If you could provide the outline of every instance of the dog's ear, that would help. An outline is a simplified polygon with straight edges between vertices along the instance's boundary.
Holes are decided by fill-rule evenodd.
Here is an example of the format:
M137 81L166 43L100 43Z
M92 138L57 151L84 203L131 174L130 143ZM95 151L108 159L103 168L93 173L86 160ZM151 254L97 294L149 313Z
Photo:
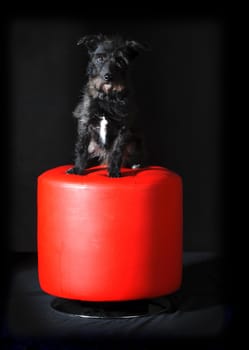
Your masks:
M140 52L145 51L150 51L150 48L148 44L143 44L133 40L127 40L126 42L126 46L128 53L130 59L132 59L136 57Z
M97 34L99 35L88 35L84 36L78 40L77 45L85 45L89 52L91 52L95 50L100 42L104 39L103 38L102 34Z

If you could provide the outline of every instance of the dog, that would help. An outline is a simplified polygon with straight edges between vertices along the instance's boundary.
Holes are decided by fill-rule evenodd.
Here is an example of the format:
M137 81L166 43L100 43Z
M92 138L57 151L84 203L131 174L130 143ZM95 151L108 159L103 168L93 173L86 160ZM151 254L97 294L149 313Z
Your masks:
M78 41L77 45L83 45L88 49L89 59L86 75L87 79L86 84L84 85L82 97L73 114L77 119L77 140L75 146L75 157L74 166L67 171L70 174L82 175L88 166L90 160L97 159L98 164L106 164L109 177L116 178L121 176L120 170L122 166L135 168L141 166L142 160L142 152L143 144L141 133L136 125L136 121L134 117L135 111L132 101L132 93L129 82L129 65L140 52L148 50L148 46L133 40L126 40L118 35L107 35L99 34L84 36Z

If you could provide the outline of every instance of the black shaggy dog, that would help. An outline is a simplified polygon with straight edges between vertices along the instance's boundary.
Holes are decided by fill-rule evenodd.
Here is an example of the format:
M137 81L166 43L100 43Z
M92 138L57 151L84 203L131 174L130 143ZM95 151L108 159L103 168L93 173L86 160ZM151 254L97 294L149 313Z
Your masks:
M85 169L88 165L90 159L98 159L98 163L107 165L108 169L108 175L111 177L120 177L120 166L135 167L141 165L142 158L141 154L142 150L142 141L135 127L134 111L131 90L129 89L128 68L131 61L138 55L140 51L147 50L147 47L135 41L129 40L125 40L118 36L107 36L100 34L84 36L79 40L78 45L85 45L88 50L90 58L87 70L87 81L84 87L82 99L81 100L73 113L78 120L78 134L75 149L75 162L74 167L68 170L68 173L75 174L83 174Z

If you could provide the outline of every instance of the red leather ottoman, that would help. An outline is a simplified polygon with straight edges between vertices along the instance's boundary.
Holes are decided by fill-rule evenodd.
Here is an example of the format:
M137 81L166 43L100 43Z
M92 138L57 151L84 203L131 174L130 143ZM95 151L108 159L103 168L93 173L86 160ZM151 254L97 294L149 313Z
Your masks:
M182 276L182 182L180 176L166 168L153 166L140 169L121 169L121 178L108 178L106 167L102 166L88 169L84 176L66 174L66 170L72 166L60 166L42 173L38 178L38 270L40 286L46 293L59 297L78 300L91 301L123 301L153 298L171 293L180 288Z

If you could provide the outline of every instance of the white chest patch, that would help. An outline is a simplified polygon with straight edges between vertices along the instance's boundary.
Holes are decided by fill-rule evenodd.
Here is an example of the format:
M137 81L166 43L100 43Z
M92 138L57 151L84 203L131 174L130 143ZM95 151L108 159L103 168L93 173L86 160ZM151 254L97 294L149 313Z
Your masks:
M102 118L101 116L100 127L100 138L103 144L105 145L106 141L107 131L107 126L108 122L104 116Z

